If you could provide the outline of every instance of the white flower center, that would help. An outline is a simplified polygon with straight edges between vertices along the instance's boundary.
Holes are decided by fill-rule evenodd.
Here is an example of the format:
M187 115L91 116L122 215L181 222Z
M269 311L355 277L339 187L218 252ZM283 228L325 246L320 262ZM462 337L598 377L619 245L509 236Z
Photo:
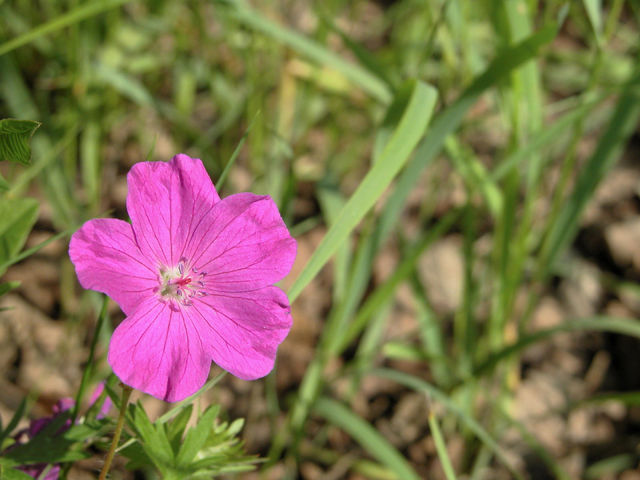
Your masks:
M156 291L160 298L165 301L174 301L186 306L191 306L193 297L199 297L207 295L204 291L206 272L200 272L194 267L190 266L186 259L182 258L175 267L161 267L159 271L159 285Z

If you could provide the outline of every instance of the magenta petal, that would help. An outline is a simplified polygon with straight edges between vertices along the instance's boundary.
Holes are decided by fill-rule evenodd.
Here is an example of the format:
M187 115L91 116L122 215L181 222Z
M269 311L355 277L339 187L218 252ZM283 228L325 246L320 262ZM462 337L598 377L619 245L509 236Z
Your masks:
M125 319L115 330L111 340L108 355L108 361L116 375L126 384L160 399L171 402L179 401L196 392L205 382L209 372L211 360L205 353L198 325L194 324L189 316L183 314L182 309L160 302L157 298L151 297L144 301L136 311Z
M264 287L277 282L288 274L294 262L296 253L296 242L289 233L279 213L276 205L269 196L260 196L249 193L239 193L225 198L216 204L210 215L194 232L193 240L186 250L194 265L200 272L206 272L206 291L242 291Z
M287 335L291 327L292 321L288 299L283 291L273 286L254 291L249 294L235 293L208 295L195 301L193 306L185 309L185 313L197 327L205 349L215 363L241 379L251 380L266 376L273 368L277 348Z
M103 418L107 416L113 404L112 400L109 396L105 396L103 403L99 411L96 416L97 420ZM102 394L104 390L105 381L101 381L95 388L89 399L90 406L93 406Z
M87 222L71 237L69 255L75 267L80 284L86 289L96 290L105 293L118 303L124 312L128 314L134 311L138 304L147 296L152 294L152 289L157 286L157 273L151 261L142 255L135 241L131 225L124 221L113 219L95 219Z
M146 255L154 258L169 267L176 265L184 255L184 246L188 242L192 232L203 220L212 208L220 199L200 159L193 159L183 154L178 154L169 163L161 162L141 162L132 167L127 177L129 189L127 200L127 207L139 246Z

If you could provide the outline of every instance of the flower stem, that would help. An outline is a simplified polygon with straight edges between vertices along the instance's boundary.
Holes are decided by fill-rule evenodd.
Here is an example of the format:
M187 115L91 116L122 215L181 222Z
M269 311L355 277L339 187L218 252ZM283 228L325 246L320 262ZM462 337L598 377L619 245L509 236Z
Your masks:
M122 384L123 389L118 419L111 445L99 477L99 480L105 480L110 468L116 449L118 445L123 426L126 409L132 391L132 387Z

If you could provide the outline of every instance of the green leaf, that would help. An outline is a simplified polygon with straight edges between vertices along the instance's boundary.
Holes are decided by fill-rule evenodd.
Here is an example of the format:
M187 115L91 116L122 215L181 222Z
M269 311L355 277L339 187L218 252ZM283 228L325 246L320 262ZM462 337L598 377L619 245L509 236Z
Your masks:
M289 297L292 303L303 289L315 276L347 238L360 221L379 198L406 162L425 131L434 108L437 96L435 89L421 82L416 82L411 98L400 123L376 163L370 170L342 210L336 222L332 225L313 255L289 291Z
M38 203L35 199L29 198L24 198L6 199L0 199L0 265L3 265L17 255L22 248L37 218L38 212ZM0 270L0 275L5 271Z
M57 416L42 430L26 444L16 446L9 451L2 454L19 464L50 463L56 463L74 461L89 457L91 454L80 450L83 444L76 442L73 436L73 432L66 431L62 433L58 433L59 431L70 418L70 412L65 412Z
M195 393L183 400L179 402L171 409L158 418L157 423L161 423L166 422L178 414L183 409L191 406L194 401L201 395L213 387L226 375L225 370L215 377L211 379Z
M325 397L320 397L313 408L315 412L333 424L344 430L367 450L370 455L384 464L397 475L397 478L404 480L417 480L421 477L414 471L402 455L374 428L367 422L340 403Z
M602 12L602 4L601 0L583 0L583 2L585 9L593 30L598 43L602 42L601 41L602 26L603 24L601 12Z
M210 405L198 419L197 425L189 430L180 449L176 458L176 463L179 468L189 465L196 455L203 447L213 427L213 423L216 419L219 413L220 405Z
M27 166L30 162L31 152L29 145L29 141L37 128L41 125L40 122L28 120L2 119L0 122L0 161L3 160L17 162ZM1 180L6 183L4 179Z
M16 427L24 415L26 410L27 398L28 397L24 397L20 403L9 423L5 429L0 432L0 448L2 447L4 439L11 434L11 433Z
M174 452L179 452L180 447L186 426L193 412L193 405L191 404L179 412L171 422L168 422L167 435L172 446Z
M0 479L5 480L33 480L33 477L23 472L7 466L0 464Z
M134 415L133 422L135 427L139 434L142 445L145 452L159 468L173 465L174 461L174 454L163 424L155 425L151 423L142 405L138 402L133 409Z

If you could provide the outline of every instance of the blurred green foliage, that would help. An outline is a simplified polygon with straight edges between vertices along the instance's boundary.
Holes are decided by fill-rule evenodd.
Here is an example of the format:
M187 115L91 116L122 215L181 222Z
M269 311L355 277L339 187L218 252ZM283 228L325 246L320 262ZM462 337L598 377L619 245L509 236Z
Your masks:
M517 422L511 413L523 349L563 331L603 330L640 337L636 321L604 318L570 319L557 328L532 334L529 323L540 296L562 272L583 211L635 132L640 111L640 74L637 2L503 0L291 1L196 0L0 1L0 116L42 122L33 142L34 162L22 170L2 169L15 202L35 180L51 213L47 226L63 233L87 219L119 207L117 185L132 162L165 159L181 151L203 159L215 182L232 158L224 193L247 189L272 195L298 238L321 225L329 227L323 244L305 265L290 293L297 298L329 259L333 258L331 298L322 333L298 391L280 399L272 378L266 382L273 441L264 469L284 461L287 478L294 478L305 455L335 463L341 452L327 451L326 436L334 424L345 430L369 455L351 462L353 470L378 478L420 477L398 451L350 408L365 376L378 375L421 393L444 406L443 419L428 413L448 480L458 474L480 479L489 465L525 477L506 455L503 442L509 428L517 425L520 437L557 478L569 478L561 462ZM416 269L417 261L432 244L452 231L460 233L464 272L461 306L450 316L440 314ZM409 285L419 327L415 337L386 341L384 331L393 322L392 307L399 285ZM388 278L373 278L373 261L387 248L398 255L398 266ZM462 461L453 468L442 445L458 434L465 440ZM374 366L399 359L419 363L424 376ZM35 209L26 225L11 231L22 239L36 219ZM311 435L309 418L322 418L322 435ZM407 213L412 192L424 192L415 212ZM75 294L67 293L62 314L72 316ZM625 464L613 461L594 464L594 472ZM65 269L62 283L73 283L72 271ZM595 145L586 152L580 148L588 137ZM332 385L346 380L350 388L334 389ZM410 216L418 231L405 227Z

